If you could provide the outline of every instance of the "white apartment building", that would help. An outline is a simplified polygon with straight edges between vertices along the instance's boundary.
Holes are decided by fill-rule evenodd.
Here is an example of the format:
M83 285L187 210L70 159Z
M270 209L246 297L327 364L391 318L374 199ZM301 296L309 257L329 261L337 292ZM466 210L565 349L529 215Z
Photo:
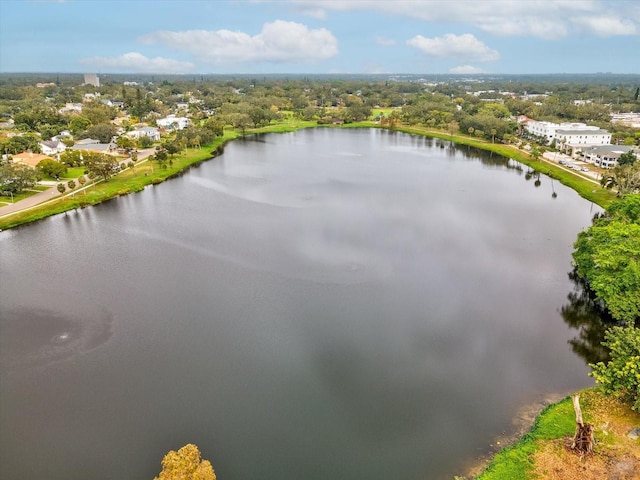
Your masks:
M564 123L558 124L550 122L530 121L526 123L526 130L532 134L546 139L547 144L551 144L555 140L558 147L564 149L571 149L573 150L587 146L605 145L610 143L611 139L611 134L607 131L595 126L590 126L583 123Z

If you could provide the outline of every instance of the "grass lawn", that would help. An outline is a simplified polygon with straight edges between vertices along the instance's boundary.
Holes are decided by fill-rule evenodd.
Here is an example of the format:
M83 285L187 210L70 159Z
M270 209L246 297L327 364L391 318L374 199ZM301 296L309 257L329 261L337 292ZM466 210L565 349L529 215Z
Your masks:
M74 179L74 180L84 174L85 168L83 167L69 167L66 173L62 178L66 180Z

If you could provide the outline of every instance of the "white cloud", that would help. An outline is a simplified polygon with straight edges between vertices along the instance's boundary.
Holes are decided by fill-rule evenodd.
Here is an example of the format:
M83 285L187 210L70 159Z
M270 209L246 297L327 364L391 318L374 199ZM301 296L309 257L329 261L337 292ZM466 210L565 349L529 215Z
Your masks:
M396 40L383 36L376 36L376 44L380 45L381 46L392 46L396 44Z
M137 52L130 52L118 57L93 57L80 60L81 63L102 71L108 70L116 72L155 73L183 73L193 71L194 64L161 57L149 58Z
M455 67L449 70L449 73L456 74L480 74L485 73L482 69L469 65L460 65L462 66Z
M634 35L638 33L638 29L632 21L627 19L622 19L609 15L594 17L576 17L571 19L571 22L588 32L600 36L630 35Z
M264 24L261 32L253 36L243 32L224 30L210 31L204 30L174 31L157 31L141 37L140 41L149 44L163 44L176 49L187 51L203 62L213 65L228 65L242 63L268 62L275 63L307 63L330 58L338 53L337 40L328 29L311 29L300 23L277 20L273 22Z
M600 29L596 27L589 29L600 35L638 34L640 20L637 14L636 1L624 0L575 0L533 1L495 0L483 2L475 0L397 0L393 1L371 0L287 0L292 5L299 10L350 11L376 11L391 15L404 16L424 21L470 24L484 31L501 36L531 36L547 39L553 39L565 37L571 33L574 27L582 28L585 24L598 24L600 19L607 18L624 28L620 30ZM266 2L283 0L256 0Z
M436 57L468 59L473 61L486 62L495 61L500 58L500 54L495 50L491 49L473 35L469 34L458 35L452 34L447 34L441 37L426 38L421 35L418 35L407 41L407 44L420 50L423 54Z

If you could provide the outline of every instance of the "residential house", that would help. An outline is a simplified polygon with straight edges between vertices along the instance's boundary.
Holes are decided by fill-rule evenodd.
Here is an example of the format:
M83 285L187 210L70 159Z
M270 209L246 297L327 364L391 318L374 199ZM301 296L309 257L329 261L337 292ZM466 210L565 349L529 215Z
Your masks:
M170 130L181 130L188 127L191 123L190 119L183 117L177 117L174 115L168 115L167 117L156 120L156 124L160 127L166 128Z
M39 162L45 159L52 159L46 155L29 152L23 152L12 156L13 163L19 163L27 165L30 167L35 169Z
M40 148L43 154L55 156L65 151L66 147L62 142L56 139L53 139L40 142Z
M118 148L116 144L112 142L105 144L100 143L99 140L93 139L82 139L75 143L70 149L73 150L81 150L92 151L102 153L112 154L116 154Z
M147 126L130 131L125 134L131 138L139 139L144 136L149 138L154 141L160 141L160 132L158 128L152 127Z

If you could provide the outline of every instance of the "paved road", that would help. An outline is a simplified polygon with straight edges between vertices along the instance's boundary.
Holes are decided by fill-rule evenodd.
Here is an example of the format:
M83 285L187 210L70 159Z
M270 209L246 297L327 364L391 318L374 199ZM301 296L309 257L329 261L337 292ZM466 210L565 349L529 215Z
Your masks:
M51 187L44 191L28 197L12 204L4 205L0 206L0 217L11 215L34 207L42 204L61 196L60 192L57 189L57 182L48 182L44 181L38 184L42 185ZM150 149L139 150L138 157L138 164L143 163L147 160L147 158L155 152L155 148L148 148ZM72 192L64 193L67 195L76 194L89 186L77 189Z

